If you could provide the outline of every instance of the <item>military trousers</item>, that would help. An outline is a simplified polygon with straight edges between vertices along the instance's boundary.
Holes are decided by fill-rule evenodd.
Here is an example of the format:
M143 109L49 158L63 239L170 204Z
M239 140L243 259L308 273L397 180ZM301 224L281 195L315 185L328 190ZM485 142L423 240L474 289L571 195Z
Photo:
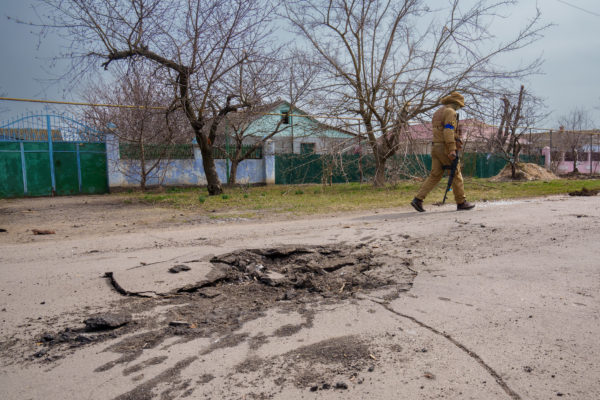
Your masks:
M416 196L419 200L424 200L429 193L440 181L444 174L444 166L450 166L452 162L446 152L445 144L441 143L434 143L432 146L431 156L432 154L432 168L428 177L422 185ZM452 184L452 189L456 203L461 205L465 200L464 187L464 183L461 171L461 165L459 161L457 168Z

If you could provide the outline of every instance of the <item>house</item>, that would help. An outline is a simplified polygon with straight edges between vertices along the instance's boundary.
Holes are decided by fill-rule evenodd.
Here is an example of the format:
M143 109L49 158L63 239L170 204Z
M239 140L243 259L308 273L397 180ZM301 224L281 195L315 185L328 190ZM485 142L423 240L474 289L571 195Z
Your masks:
M465 144L465 151L472 152L490 152L490 141L497 132L497 128L475 119L465 119L460 121L460 126L462 131L463 141ZM402 142L407 154L428 154L431 152L432 140L432 122L409 125L409 127L404 133Z
M226 119L219 125L215 147L226 148L234 146L236 139L242 139L243 145L251 145L259 141L263 141L265 137L271 136L276 154L295 154L312 153L321 154L340 151L356 142L353 137L339 129L321 123L304 111L283 100L279 100L273 103L256 107L251 110L227 114Z

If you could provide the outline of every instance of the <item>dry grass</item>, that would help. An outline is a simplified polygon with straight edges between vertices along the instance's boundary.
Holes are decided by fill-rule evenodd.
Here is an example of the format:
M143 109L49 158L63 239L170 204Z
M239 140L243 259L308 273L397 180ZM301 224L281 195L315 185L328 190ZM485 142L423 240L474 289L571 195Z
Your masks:
M420 186L420 182L410 181L404 181L382 188L375 188L369 184L349 183L330 186L315 185L283 185L256 187L244 187L228 188L223 196L208 196L205 188L172 188L160 191L122 193L115 196L122 196L125 202L140 202L188 210L209 215L216 219L234 216L248 218L274 213L276 214L289 213L296 215L325 214L407 206ZM465 179L465 190L469 201L499 200L563 194L586 187L591 188L600 187L600 179L592 180L565 180L514 182L492 182L486 179ZM441 182L426 199L425 204L431 204L441 201L446 182ZM449 201L453 202L453 196L449 192Z

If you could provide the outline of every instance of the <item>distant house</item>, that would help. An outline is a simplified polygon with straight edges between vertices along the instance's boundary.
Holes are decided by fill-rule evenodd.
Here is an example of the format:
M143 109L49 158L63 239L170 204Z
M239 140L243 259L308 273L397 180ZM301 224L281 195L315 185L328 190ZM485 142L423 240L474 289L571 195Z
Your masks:
M222 148L233 145L233 141L236 134L243 136L243 145L250 145L276 132L270 139L274 142L275 154L292 154L313 153L320 154L340 151L356 142L354 138L338 129L319 122L302 110L293 106L287 101L281 100L273 103L253 108L252 110L233 113L228 114L227 118L219 125L215 145Z
M491 141L497 132L497 128L475 119L465 119L460 121L460 125L462 132L463 141L465 144L465 151L472 152L489 152L491 148ZM427 154L431 152L432 140L432 123L425 123L410 125L404 136L404 141L407 148L407 153L412 154Z

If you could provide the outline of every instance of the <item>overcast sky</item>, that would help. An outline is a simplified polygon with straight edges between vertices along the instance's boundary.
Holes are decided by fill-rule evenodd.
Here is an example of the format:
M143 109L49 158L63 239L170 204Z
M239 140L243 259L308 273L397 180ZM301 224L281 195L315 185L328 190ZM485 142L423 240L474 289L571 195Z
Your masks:
M520 25L524 18L531 17L535 12L536 5L541 9L544 22L556 24L546 32L545 37L517 56L524 58L541 54L544 59L544 75L534 77L525 85L545 100L551 115L544 123L549 127L555 127L557 118L577 107L589 110L596 128L600 127L600 0L522 0L516 14L495 27L495 31L509 30ZM0 0L0 15L2 19L0 26L0 96L7 97L61 100L81 100L76 93L64 91L64 84L50 84L47 80L57 73L49 68L49 58L56 54L61 44L57 38L50 38L41 42L31 28L7 20L7 15L26 20L36 19L32 6L33 0ZM0 101L0 120L11 119L19 113L44 111L44 105ZM70 109L60 108L66 112Z

